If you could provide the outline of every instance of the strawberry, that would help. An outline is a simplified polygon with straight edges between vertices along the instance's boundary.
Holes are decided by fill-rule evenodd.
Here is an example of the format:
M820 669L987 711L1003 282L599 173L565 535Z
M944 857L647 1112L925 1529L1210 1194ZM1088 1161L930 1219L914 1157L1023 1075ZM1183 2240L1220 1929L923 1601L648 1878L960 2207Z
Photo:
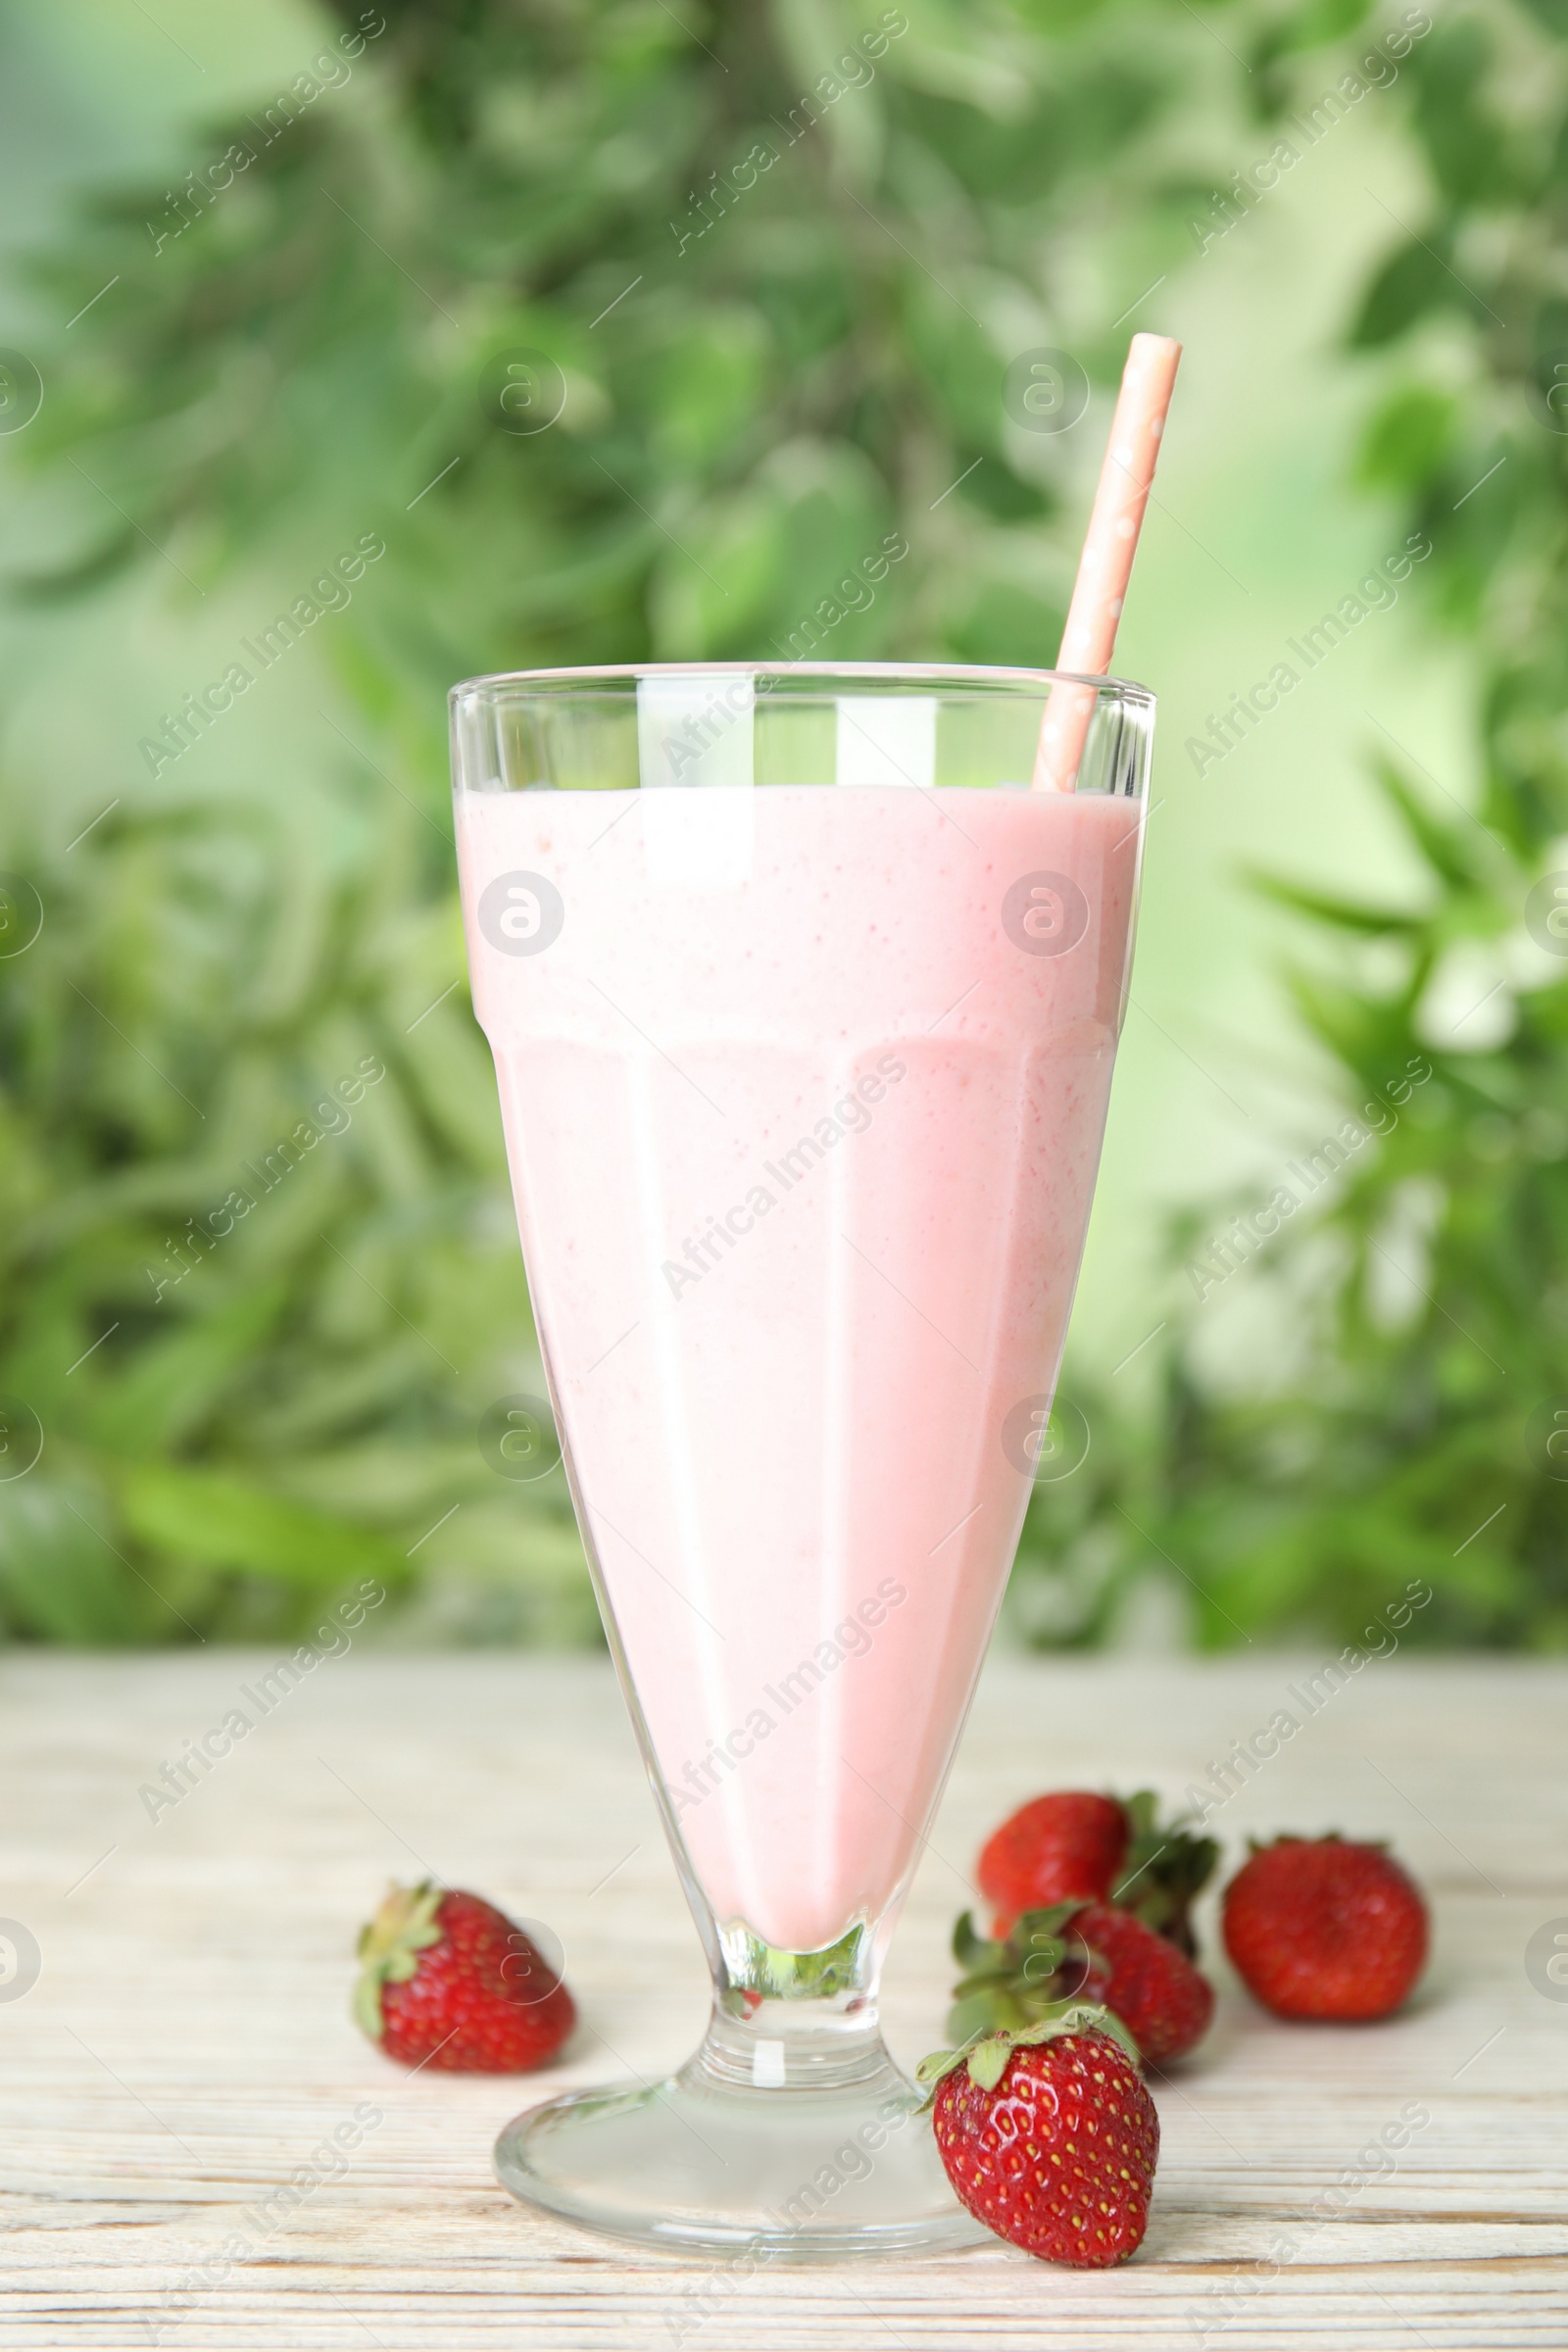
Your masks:
M1367 2021L1387 2015L1403 2001L1421 1973L1428 1947L1428 1913L1420 1890L1382 1846L1330 1837L1312 1840L1288 1836L1254 1850L1224 1891L1222 1933L1232 1962L1254 1997L1281 2017Z
M1104 2011L1088 2004L1060 2003L1055 2014L1015 2033L989 2034L956 2051L934 2053L917 2071L933 2086L933 2128L942 2161L960 2203L986 2226L1039 2259L1101 2268L1128 2259L1144 2238L1158 2147L1158 2119L1123 2032Z
M1213 2017L1214 1995L1209 1982L1181 1950L1132 1913L1102 1903L1079 1910L1070 1923L1071 1935L1086 1946L1086 1964L1081 1980L1065 1987L1112 2010L1128 2027L1147 2064L1161 2065L1187 2055L1204 2035Z
M358 1941L362 1971L354 2002L357 2023L389 2056L409 2064L455 2072L519 2073L538 2067L554 2056L573 2030L576 2010L564 1983L523 1932L493 1906L471 1893L442 1889L428 1881L414 1889L393 1886Z
M1188 1918L1190 1905L1211 1873L1220 1851L1215 1840L1192 1836L1178 1820L1161 1827L1152 1791L1141 1791L1126 1800L1085 1791L1057 1791L1036 1798L1018 1810L993 1836L981 1852L977 1872L979 1887L994 1908L994 1935L1004 1938L1022 1914L1076 1898L1081 1902L1109 1900L1131 1911L1192 1957L1197 1948Z
M1206 2033L1213 2009L1213 1991L1206 1979L1176 1945L1132 1914L1109 1904L1063 1904L1024 1914L1004 1940L978 1937L968 1913L957 1922L953 1948L963 1972L948 2026L956 2040L980 2031L1019 2029L1049 2014L1063 1998L1080 1997L1108 2008L1128 2029L1146 2062L1160 2065L1186 2055Z
M1089 1791L1055 1791L1035 1798L1014 1812L994 1834L981 1851L977 1867L978 1886L993 1907L995 1934L1004 1937L1019 1915L1077 1897L1085 1900L1105 1898L1122 1866L1130 1837L1126 1810L1118 1800Z

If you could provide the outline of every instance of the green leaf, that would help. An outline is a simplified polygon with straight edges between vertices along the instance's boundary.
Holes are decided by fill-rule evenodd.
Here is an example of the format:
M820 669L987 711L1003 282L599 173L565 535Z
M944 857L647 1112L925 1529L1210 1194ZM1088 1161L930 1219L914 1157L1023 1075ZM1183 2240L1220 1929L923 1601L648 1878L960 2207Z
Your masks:
M1436 226L1425 240L1412 239L1398 246L1367 288L1350 335L1352 346L1369 350L1389 344L1434 314L1457 308L1474 317L1478 304L1452 270L1444 230Z
M1463 415L1463 405L1453 393L1421 384L1403 386L1382 403L1365 431L1359 458L1359 475L1369 488L1404 492L1421 488L1441 472L1456 442Z
M1325 924L1370 937L1415 936L1423 927L1422 918L1400 910L1366 906L1291 882L1284 878L1252 869L1249 877L1261 896Z
M131 1455L182 1445L222 1410L229 1386L244 1373L288 1306L287 1286L273 1280L241 1292L214 1312L149 1340L126 1370L94 1399L85 1425L93 1440L112 1452Z
M88 1645L142 1637L168 1640L178 1632L171 1611L124 1571L112 1541L98 1530L103 1498L87 1488L50 1480L42 1465L28 1477L0 1486L0 1597L10 1622L34 1639Z
M1012 2053L1011 2046L1006 2039L987 2037L970 2049L966 2063L970 2079L982 2089L994 2089L999 2082Z
M1475 825L1450 824L1433 815L1395 764L1381 758L1374 761L1374 772L1383 791L1398 812L1407 831L1436 874L1451 891L1466 892L1480 888Z
M153 1461L127 1473L120 1489L120 1502L125 1524L139 1540L177 1555L220 1567L250 1572L316 1589L368 1575L401 1582L407 1568L398 1547L371 1531L297 1506L228 1474Z
M974 1926L972 1913L964 1911L956 1922L952 1939L953 1956L964 1970L971 1970L989 1963L998 1951L992 1940L981 1936Z

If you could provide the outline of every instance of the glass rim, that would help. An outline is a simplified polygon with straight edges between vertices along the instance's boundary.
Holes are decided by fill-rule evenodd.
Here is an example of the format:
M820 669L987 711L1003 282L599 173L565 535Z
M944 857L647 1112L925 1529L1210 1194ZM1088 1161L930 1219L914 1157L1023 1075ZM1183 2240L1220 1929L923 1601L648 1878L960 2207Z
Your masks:
M644 678L698 678L775 677L831 684L841 681L928 688L951 700L968 692L978 699L1004 700L1008 692L1048 690L1058 684L1080 686L1136 708L1154 709L1153 691L1136 682L1111 675L1006 666L922 663L747 662L645 662L481 673L455 684L447 695L450 705L481 699L563 698L573 690L634 686Z

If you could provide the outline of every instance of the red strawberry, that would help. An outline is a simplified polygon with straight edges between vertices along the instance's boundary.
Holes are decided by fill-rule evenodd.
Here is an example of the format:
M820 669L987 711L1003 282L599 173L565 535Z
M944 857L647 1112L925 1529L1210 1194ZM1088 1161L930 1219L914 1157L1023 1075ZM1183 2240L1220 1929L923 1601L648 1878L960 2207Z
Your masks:
M1385 2017L1404 2000L1421 1973L1428 1947L1428 1916L1424 1899L1413 1882L1380 1845L1354 1842L1332 1836L1312 1841L1290 1836L1255 1850L1227 1887L1223 1899L1223 1936L1230 1958L1254 1997L1282 2017L1361 2020Z
M1070 1902L1023 1914L1004 1940L979 1937L967 1913L956 1924L952 1948L963 1971L947 2027L956 2042L989 2031L1017 2031L1056 2013L1064 1999L1082 1999L1105 2006L1127 2027L1146 2062L1163 2064L1188 2053L1208 2030L1214 1997L1207 1981L1176 1945L1130 1912L1108 1904L1078 1905Z
M389 2056L408 2064L457 2072L516 2073L539 2067L556 2054L574 2027L576 2011L564 1983L525 1935L499 1910L471 1893L442 1889L429 1881L414 1889L393 1886L358 1942L364 1965L355 1999L356 2020Z
M1014 2034L988 2034L966 2049L936 2054L919 2068L921 2079L934 2082L933 2123L937 2146L955 2191L967 2210L992 2230L1038 2258L1084 2267L1105 2267L1127 2259L1144 2239L1159 2139L1158 2116L1114 2021L1090 2005L1062 2004L1058 2015Z
M1104 1903L1079 1909L1069 1924L1068 1971L1073 1967L1071 1937L1079 1937L1088 1948L1082 1976L1066 1988L1109 2008L1128 2027L1146 2063L1161 2065L1186 2055L1207 2033L1215 1998L1209 1983L1178 1947L1131 1913Z
M991 1838L978 1859L978 1884L994 1909L994 1936L1004 1938L1023 1913L1070 1901L1111 1901L1135 1913L1192 1956L1197 1948L1188 1921L1188 1909L1213 1869L1220 1848L1213 1840L1194 1836L1178 1822L1160 1825L1154 1795L1146 1789L1125 1800L1085 1791L1057 1791L1036 1798L1018 1810Z
M1019 1914L1073 1899L1105 1898L1122 1864L1130 1837L1126 1811L1116 1799L1089 1791L1058 1791L1040 1796L1022 1806L998 1829L983 1848L977 1867L978 1886L995 1910L995 1935L1005 1937Z

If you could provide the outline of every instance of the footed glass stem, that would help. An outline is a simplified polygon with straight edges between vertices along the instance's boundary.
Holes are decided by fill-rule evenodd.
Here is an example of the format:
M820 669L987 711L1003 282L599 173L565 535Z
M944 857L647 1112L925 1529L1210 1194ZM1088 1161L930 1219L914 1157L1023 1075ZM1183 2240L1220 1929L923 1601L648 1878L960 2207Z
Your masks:
M870 1930L858 1927L823 1952L779 1952L738 1928L725 1932L713 2015L701 2047L676 2074L657 2083L573 2092L518 2115L497 2141L496 2166L502 2183L522 2200L612 2236L647 2245L702 2249L738 2266L957 2247L983 2242L987 2234L958 2205L937 2154L922 2092L901 2073L882 2042L869 1977L875 1960Z

